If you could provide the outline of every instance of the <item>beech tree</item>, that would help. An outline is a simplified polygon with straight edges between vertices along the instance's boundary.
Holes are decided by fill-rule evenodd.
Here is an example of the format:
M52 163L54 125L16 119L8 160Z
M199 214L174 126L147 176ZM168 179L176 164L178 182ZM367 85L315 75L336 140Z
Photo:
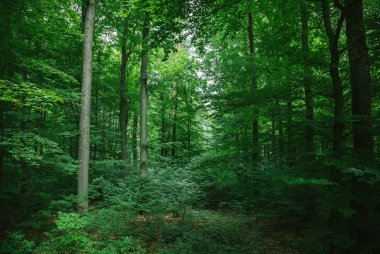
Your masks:
M374 254L380 252L379 218L380 194L379 160L380 150L380 60L379 0L338 0L302 1L200 0L116 0L100 1L96 1L62 0L0 0L0 157L0 253L247 253Z
M88 201L87 197L88 191L88 177L90 153L90 123L91 101L92 66L93 57L92 59L93 39L94 30L95 10L95 0L89 0L86 5L86 11L84 29L83 52L82 90L80 120L79 125L80 134L79 141L79 152L78 159L79 163L78 184L79 206L80 210L87 214L88 211Z

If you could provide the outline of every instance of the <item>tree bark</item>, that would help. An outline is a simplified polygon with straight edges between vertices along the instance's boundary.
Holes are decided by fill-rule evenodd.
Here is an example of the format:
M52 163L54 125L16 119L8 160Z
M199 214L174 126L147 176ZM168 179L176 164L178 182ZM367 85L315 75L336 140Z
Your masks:
M166 125L165 118L165 111L164 96L163 92L160 92L161 108L161 137L160 154L161 156L165 156L165 149L164 145L165 141Z
M277 100L277 105L278 121L278 125L279 135L278 139L279 149L279 157L282 161L282 157L284 154L284 143L283 126L282 111L280 103Z
M137 134L138 116L136 112L133 114L133 118L132 135L132 151L133 161L136 162L137 160Z
M343 149L344 116L344 102L343 89L341 79L339 72L339 55L338 44L340 33L344 18L344 14L342 13L339 19L335 33L333 30L331 21L330 12L329 0L322 0L322 5L323 19L324 25L328 39L329 44L330 58L330 74L333 86L334 108L334 117L333 150L334 156L337 158L341 157Z
M122 168L125 172L127 169L127 150L126 146L127 140L127 123L126 119L127 109L126 86L127 64L127 44L126 46L127 40L127 22L126 22L122 33L121 44L121 56L120 79L120 111L119 118L120 138L121 152Z
M142 37L142 47L141 66L140 89L140 167L141 175L144 176L148 173L148 152L147 129L147 83L148 75L147 71L148 67L148 47L149 25L150 20L149 15L146 11L145 13L144 22Z
M167 130L166 141L167 146L165 148L164 156L168 156L170 151L170 149L171 143L170 145L171 139L172 124L172 120L171 117L172 113L171 104L169 108L168 119L166 129Z
M79 127L80 134L79 141L79 150L78 157L79 163L78 186L79 206L79 210L84 213L88 213L88 200L87 196L88 188L88 174L89 166L90 144L90 123L91 101L92 64L93 35L94 31L95 9L95 0L88 0L86 11L86 15L84 27L83 57L82 85L81 98L81 111Z
M276 113L274 108L272 108L271 117L271 134L272 152L272 156L276 156L277 154L276 137L275 123L276 119Z
M251 11L248 15L248 24L249 46L249 50L251 59L252 69L252 75L251 80L252 90L253 92L257 91L258 86L257 85L257 80L255 62L255 47L254 43L253 22L253 15ZM252 156L253 164L254 168L257 168L257 164L259 160L259 126L258 119L259 111L255 108L253 111L252 130L252 134L253 140L252 147L253 151Z
M176 155L176 144L175 144L177 140L177 118L178 100L178 86L177 84L175 88L174 101L174 112L173 119L172 132L173 138L172 136L173 142L173 144L171 148L171 154L172 160L174 160Z
M355 167L364 168L373 162L373 155L374 141L372 129L371 110L371 84L370 71L368 59L368 50L366 40L363 16L363 0L345 0L346 30L350 72L352 107L353 151ZM378 246L378 237L374 237L378 232L376 231L379 226L375 219L376 213L373 207L377 205L376 203L377 199L373 197L374 187L354 176L352 180L351 191L352 198L351 203L351 207L355 212L351 219L351 224L356 235L356 244L354 251L358 253L363 251L370 246Z
M306 160L311 161L315 159L314 142L314 131L312 126L313 122L314 114L312 92L311 76L312 74L311 69L309 63L309 33L308 16L308 12L305 0L303 0L301 4L301 12L302 34L302 48L303 64L304 72L303 83L305 96L306 112Z
M292 117L293 111L293 107L291 99L289 99L289 100L287 103L287 155L288 155L287 159L288 165L289 167L293 166L296 160L296 146L294 142L293 127L293 121Z
M191 156L191 115L189 101L188 94L186 88L186 87L183 88L184 92L186 105L187 115L187 148L189 152L190 158Z
M370 72L368 58L368 50L366 42L365 30L363 18L363 0L346 0L346 5L345 9L346 15L346 28L348 52L349 58L350 74L352 103L352 117L353 139L354 149L356 153L361 155L372 154L374 141L372 130L371 111L371 85Z

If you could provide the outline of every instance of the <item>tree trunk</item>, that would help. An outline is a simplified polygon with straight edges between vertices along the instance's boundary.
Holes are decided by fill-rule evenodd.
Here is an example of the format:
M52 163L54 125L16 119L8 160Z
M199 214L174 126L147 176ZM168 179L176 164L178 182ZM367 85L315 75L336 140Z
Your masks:
M346 30L350 72L352 104L352 117L353 143L355 163L355 167L364 168L370 164L373 158L373 152L374 140L372 131L371 110L371 84L370 73L364 23L363 18L363 0L345 0ZM374 196L374 187L370 186L368 182L364 182L356 177L353 177L352 181L351 192L352 197L351 206L355 212L351 219L351 224L356 235L356 245L354 249L356 253L362 252L371 245L378 246L377 230L379 226L375 219L376 213L371 206L378 205L377 200Z
M343 89L339 71L339 58L338 43L341 29L344 19L343 13L341 13L335 32L333 31L331 19L329 0L322 0L322 10L324 26L328 39L330 55L330 75L333 87L334 109L333 143L333 157L338 158L342 157L343 147L344 115L344 104ZM339 211L334 202L331 207L329 213L328 225L334 230L333 232L338 235L342 233L337 230L336 229L346 221ZM342 180L340 174L339 175L340 169L333 165L331 174L332 176L332 180L342 186ZM339 247L332 241L330 248L330 253L340 253ZM324 148L324 139L322 139L322 153Z
M126 86L127 62L127 50L126 46L127 38L127 22L125 22L124 28L122 33L121 46L121 51L120 84L120 111L119 118L120 138L121 152L122 168L125 172L127 169L127 150L126 146L127 140L127 130L126 119L127 109Z
M79 207L80 211L84 213L88 213L88 200L87 196L88 188L88 172L89 166L90 144L90 123L91 101L91 91L92 69L92 58L93 38L95 14L95 0L89 0L87 4L84 28L83 57L82 85L81 98L81 111L79 127L80 134L79 141L79 149L78 156L79 164L78 185Z
M250 53L252 68L252 78L251 76L252 90L253 92L257 91L258 86L257 85L257 80L255 62L255 48L254 44L253 23L253 15L251 11L248 15L248 20L249 24L248 24L249 46ZM253 111L252 129L253 143L252 142L253 150L252 156L253 164L254 168L257 168L257 164L259 159L259 126L258 119L259 111L255 108Z
M303 83L305 96L306 112L306 157L305 157L307 161L311 161L315 159L314 142L314 131L312 126L314 114L312 98L312 86L311 82L312 82L311 78L312 72L309 63L309 37L308 12L305 0L303 0L301 4L301 12L302 34L302 48L303 64L304 72Z
M142 37L142 46L141 67L140 90L140 167L141 175L144 176L147 174L148 168L148 153L147 130L147 78L148 72L147 74L148 64L148 47L149 25L150 20L149 15L146 11L145 13L144 22Z
M275 124L276 116L275 110L276 109L272 108L271 121L271 134L272 152L273 160L276 155L277 155L276 138Z
M97 60L98 66L95 77L97 79L93 82L95 86L95 103L94 107L95 121L96 130L98 131L100 129L99 126L99 83L99 78L101 70L100 71L101 61L101 57L103 52L100 52L99 51ZM97 154L98 146L96 142L93 146L93 160L96 160L97 158Z
M278 120L278 125L279 135L278 139L279 149L279 157L281 161L284 154L284 143L283 126L282 111L280 103L277 100L277 104Z
M164 96L163 92L160 92L161 108L161 137L160 154L161 156L165 156L165 147L164 145L166 141L165 140L166 128L165 115L165 111Z
M137 160L137 134L138 116L136 112L135 112L133 116L133 120L132 135L132 149L133 161L136 162Z
M164 156L168 156L169 155L171 138L171 132L172 128L171 123L172 125L171 121L172 122L171 116L172 112L171 110L171 106L169 106L169 108L168 119L166 128L167 130L167 136L166 134L167 138L166 141L167 146L165 148Z
M189 100L187 92L186 87L183 88L184 92L186 105L187 115L187 148L189 152L191 158L191 118Z
M329 0L322 0L322 5L323 19L324 25L328 39L329 44L330 58L330 74L333 86L334 108L334 125L333 148L334 156L337 158L341 157L342 153L343 145L344 118L344 101L342 84L339 72L339 57L338 44L340 33L344 18L344 14L341 14L337 26L335 33L333 30L331 22Z
M95 84L95 122L96 130L99 130L99 125L98 127L99 121L99 114L98 101L99 87L98 82L94 82ZM93 160L96 160L97 158L97 146L96 142L93 146Z
M171 156L173 161L175 159L176 151L177 132L177 117L178 99L178 86L177 84L175 88L174 101L174 112L173 119L172 132L173 138L172 136L173 144L171 148Z
M368 58L368 51L366 42L364 22L363 21L363 0L346 0L346 26L347 42L349 59L352 102L352 114L353 120L352 124L353 132L353 139L354 149L357 154L367 154L373 152L373 138L371 116L371 87L370 72Z
M293 111L293 107L291 99L289 99L289 100L287 103L287 155L288 155L287 159L288 165L289 167L293 166L296 160L296 147L294 142L293 131L293 121L292 117Z

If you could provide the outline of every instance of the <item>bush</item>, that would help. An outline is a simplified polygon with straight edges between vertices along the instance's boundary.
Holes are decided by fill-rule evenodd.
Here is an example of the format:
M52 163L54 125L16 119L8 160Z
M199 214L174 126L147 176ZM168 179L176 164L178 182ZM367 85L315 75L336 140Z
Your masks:
M0 242L0 247L1 253L22 254L32 253L35 246L35 242L28 240L26 240L24 234L20 232L9 232L8 234L8 238L4 241Z

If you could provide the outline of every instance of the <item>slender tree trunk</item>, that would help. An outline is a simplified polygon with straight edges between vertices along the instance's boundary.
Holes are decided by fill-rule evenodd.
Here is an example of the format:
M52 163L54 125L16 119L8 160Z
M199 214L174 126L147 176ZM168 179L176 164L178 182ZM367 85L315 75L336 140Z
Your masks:
M140 167L141 175L144 176L147 174L148 168L148 152L147 129L147 83L148 75L147 71L148 67L148 48L149 24L150 20L149 15L146 11L145 13L144 22L142 37L142 46L141 67L140 90Z
M177 84L175 88L174 101L174 108L173 123L172 128L173 138L173 144L171 148L171 154L172 160L174 160L176 155L176 144L175 144L177 140L177 117L178 99L178 86Z
M311 80L312 73L309 62L309 29L308 12L305 0L303 0L301 4L301 12L302 34L302 46L303 62L304 72L303 83L305 96L306 112L306 160L311 161L315 159L314 135L314 131L312 126L313 122L314 114L312 92L312 78Z
M165 111L164 96L163 92L160 92L161 107L161 137L160 154L161 156L165 156L165 145L164 147L165 141L166 126L165 117Z
M283 126L282 111L280 103L277 100L277 104L278 120L278 125L279 135L278 139L279 149L279 157L282 161L282 158L284 154L284 143Z
M276 156L277 152L275 151L277 150L276 143L276 137L275 122L276 118L275 109L273 108L272 107L271 124L271 131L272 151L272 155L275 156Z
M79 127L80 134L79 141L79 151L78 156L79 164L78 185L79 209L86 214L88 211L88 200L87 196L88 188L88 172L89 166L90 144L90 123L91 101L91 91L92 69L92 58L93 38L95 14L95 0L88 0L86 11L86 15L84 27L83 57L82 85L81 102L81 111Z
M249 165L248 167L249 160L249 156L248 152L249 146L248 142L249 138L248 135L247 126L244 122L244 136L241 138L243 138L244 152L244 157L243 159L245 167L247 170L244 171L244 177L245 185L248 187L250 180L253 181L253 179L250 179L250 175L251 176L254 174L250 174Z
M97 130L99 129L98 122L99 124L98 117L98 98L99 86L97 82L95 84L95 125ZM93 146L93 160L96 160L97 158L97 144L96 142Z
M333 143L333 154L336 159L342 157L343 147L344 116L344 104L343 89L339 71L339 58L338 43L341 29L344 19L343 13L341 13L335 32L333 31L331 19L329 0L322 0L322 10L324 26L328 39L330 55L330 75L333 87L334 109ZM339 211L334 202L330 209L328 223L330 227L334 230L333 232L338 235L342 233L338 231L339 225L345 225L346 221ZM332 168L332 180L342 186L342 180L340 174L339 175L340 169L334 165ZM330 253L339 253L339 246L332 242L330 245ZM322 152L324 147L324 138L322 141Z
M190 158L191 156L191 115L189 101L188 94L185 86L184 88L184 92L186 105L187 115L187 148L190 154Z
M292 117L293 113L293 107L291 99L289 99L289 101L287 103L287 153L288 157L287 158L288 166L293 166L296 160L296 147L294 142L293 133L293 121Z
M335 33L333 30L331 21L330 12L329 0L322 0L322 5L323 19L324 25L328 39L329 44L330 58L330 74L333 86L334 108L334 125L333 148L334 156L338 158L342 155L343 143L344 119L344 101L342 84L339 72L339 57L338 44L341 28L343 23L344 17L343 12L341 15L338 22L337 27Z
M137 160L137 134L138 120L138 116L136 112L135 112L133 116L133 120L132 135L132 147L133 161L136 162Z
M120 94L120 111L119 118L120 138L121 152L122 168L125 172L127 169L127 150L126 146L127 140L127 123L126 119L127 109L126 86L127 64L127 44L126 46L127 40L127 23L125 20L124 30L123 28L121 43L121 56L120 79L120 88L119 86Z
M249 44L249 48L251 60L252 68L252 75L251 79L252 87L252 91L254 92L258 89L257 83L257 79L255 63L255 47L254 43L253 22L253 15L251 11L248 15L248 26ZM252 157L254 168L257 168L257 164L259 159L259 126L258 119L259 111L255 108L253 111L252 129L253 143L252 142L253 150Z
M169 145L165 147L165 156L168 156L169 155L171 144L170 146L171 140L171 136L172 124L171 113L172 115L171 107L170 105L169 109L168 120L166 130L167 128L167 138L166 143Z
M95 86L95 103L94 107L95 121L96 130L98 131L100 129L99 126L99 84L99 80L101 61L102 52L99 52L97 60L98 66L96 74L96 80L93 82ZM96 160L97 158L97 154L98 146L96 142L93 146L93 160Z

